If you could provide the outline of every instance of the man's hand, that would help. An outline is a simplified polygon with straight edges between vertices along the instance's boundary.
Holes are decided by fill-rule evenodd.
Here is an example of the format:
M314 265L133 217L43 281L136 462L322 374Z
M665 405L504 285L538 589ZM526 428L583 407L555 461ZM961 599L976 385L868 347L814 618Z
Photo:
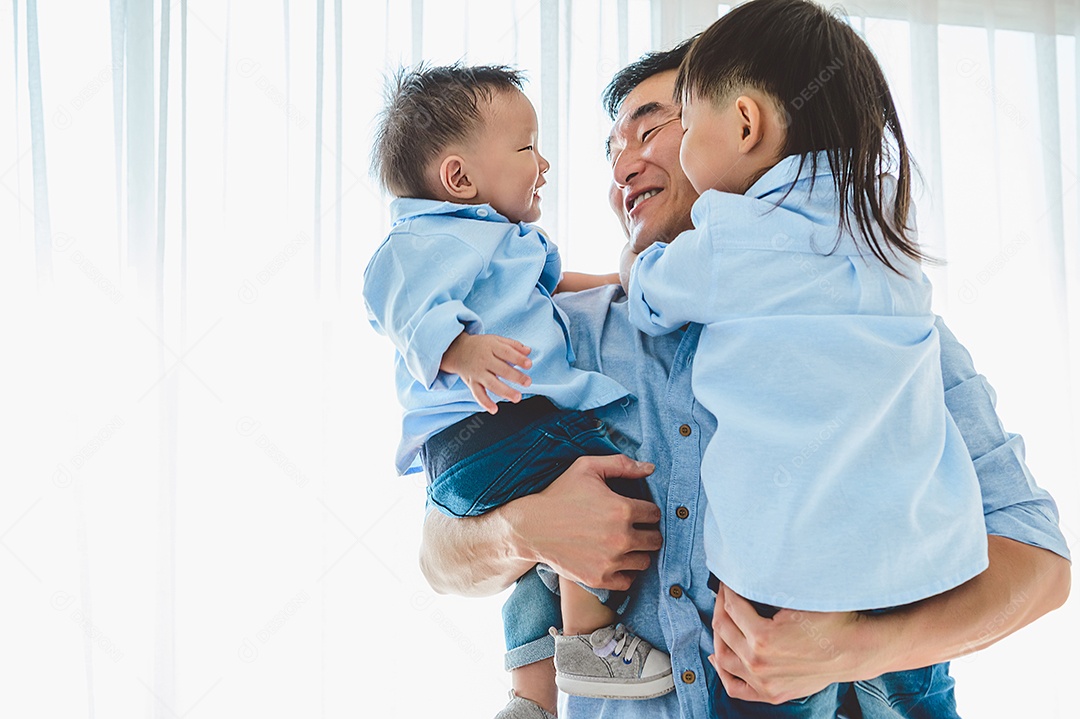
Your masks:
M761 617L747 600L721 584L713 614L714 654L710 659L729 695L738 699L776 704L810 695L841 679L852 682L866 668L854 665L846 649L856 643L856 628L867 617L853 612L822 613L782 609L771 619ZM866 675L869 679L882 672Z
M580 457L554 482L541 492L518 499L505 506L509 523L513 528L519 556L531 562L546 562L561 576L595 588L618 590L628 590L635 575L650 565L649 553L659 549L662 542L659 529L634 526L654 524L660 521L660 510L655 504L618 495L607 486L606 480L644 478L653 472L654 466L648 463L637 462L623 455Z
M495 415L498 406L488 395L488 390L497 396L515 402L521 401L521 393L505 384L502 380L507 380L526 387L531 384L531 379L516 367L531 368L531 360L526 356L531 352L530 348L515 340L495 335L471 335L463 331L451 344L443 356L440 369L446 372L459 375L469 388L476 401L488 412Z
M987 647L1062 605L1069 595L1071 572L1069 561L1050 551L997 535L988 537L989 568L966 583L937 595L881 614L833 613L781 610L770 620L760 617L749 602L723 586L718 594L713 619L715 653L711 659L728 693L735 698L775 703L810 695L832 683L865 680L890 672L909 670L948 661Z
M636 574L650 565L649 553L661 547L660 531L635 527L659 522L661 510L654 504L617 495L605 484L608 478L644 478L653 472L653 465L637 462L623 455L580 457L544 491L515 500L478 517L454 518L432 510L425 520L420 560L422 571L434 591L465 596L489 596L504 590L539 561L553 566L559 574L594 587L625 591Z

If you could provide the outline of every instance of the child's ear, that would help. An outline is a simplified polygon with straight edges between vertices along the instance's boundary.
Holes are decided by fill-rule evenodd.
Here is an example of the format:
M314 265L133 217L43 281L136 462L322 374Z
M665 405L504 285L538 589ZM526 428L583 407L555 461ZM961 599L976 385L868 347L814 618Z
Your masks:
M442 160L439 169L439 179L446 192L455 200L470 200L476 198L477 190L466 171L464 159L457 155L450 155Z
M737 117L741 134L738 146L739 154L747 154L760 144L764 136L763 115L761 106L756 100L742 94L735 100Z

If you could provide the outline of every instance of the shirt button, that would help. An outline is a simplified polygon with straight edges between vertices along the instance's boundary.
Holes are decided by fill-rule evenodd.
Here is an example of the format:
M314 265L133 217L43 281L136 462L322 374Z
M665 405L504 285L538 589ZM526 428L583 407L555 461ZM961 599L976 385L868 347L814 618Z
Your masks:
M678 599L683 596L683 590L681 586L674 584L669 589L669 593L672 598Z
M676 510L676 516L680 519L687 519L689 516L689 510L684 506L679 506Z
M476 214L480 217L485 217L489 214L488 213L486 209L481 208L476 211Z
M695 682L696 676L694 672L690 670L687 670L682 673L681 677L684 683L691 684Z
M679 429L680 434L684 437L687 437L691 435L692 431L691 427L687 424L682 424Z

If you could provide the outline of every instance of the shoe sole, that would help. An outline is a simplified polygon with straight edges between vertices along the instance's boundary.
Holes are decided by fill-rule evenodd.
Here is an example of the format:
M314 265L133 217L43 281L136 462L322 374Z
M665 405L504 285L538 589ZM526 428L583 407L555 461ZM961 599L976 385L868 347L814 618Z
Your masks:
M556 684L559 689L569 695L605 699L643 700L662 696L674 690L673 674L669 671L663 675L649 680L614 684L594 679L577 677L572 675L556 675Z

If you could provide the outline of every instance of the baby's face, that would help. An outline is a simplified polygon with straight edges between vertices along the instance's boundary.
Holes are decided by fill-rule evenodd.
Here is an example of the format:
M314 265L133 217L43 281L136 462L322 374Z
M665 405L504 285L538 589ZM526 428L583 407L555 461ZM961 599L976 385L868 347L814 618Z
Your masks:
M537 149L537 121L534 109L524 94L518 91L508 92L496 92L484 111L485 123L471 143L472 151L469 158L470 176L477 188L477 201L486 203L513 222L535 222L541 215L539 190L546 182L543 176L550 165Z

